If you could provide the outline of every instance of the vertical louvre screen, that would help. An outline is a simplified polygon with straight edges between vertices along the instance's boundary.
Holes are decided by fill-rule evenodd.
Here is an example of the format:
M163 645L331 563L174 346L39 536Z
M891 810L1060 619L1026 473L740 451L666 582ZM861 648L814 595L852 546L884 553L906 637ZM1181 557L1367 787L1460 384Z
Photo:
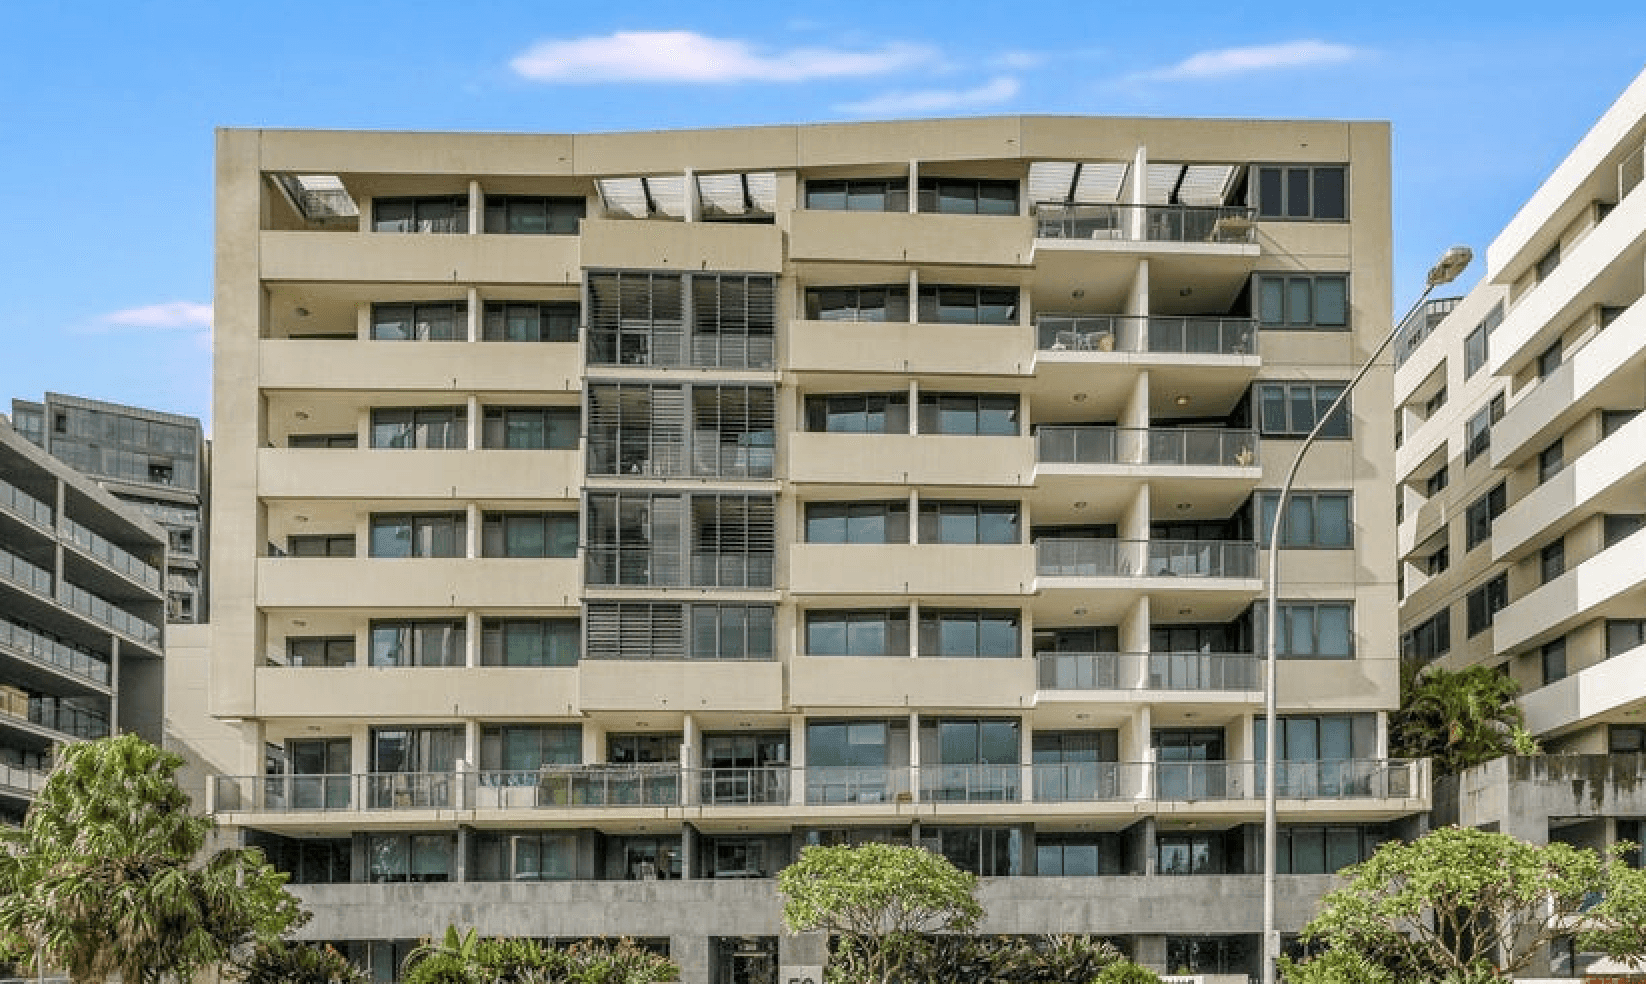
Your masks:
M587 499L588 584L606 586L771 587L775 549L774 498L769 495L697 495L688 497L673 494L594 492ZM689 569L684 561L688 544L692 553Z
M697 476L769 478L774 474L775 425L774 389L770 387L744 386L698 386L692 391L692 473Z
M703 273L686 278L679 274L643 271L588 273L588 360L591 365L693 366L737 368L771 368L775 363L775 276Z
M679 660L686 658L686 632L684 606L680 604L656 603L589 603L586 607L586 658L598 660Z
M589 439L588 474L600 475L676 476L685 474L685 396L682 386L653 386L645 384L591 385L589 392Z

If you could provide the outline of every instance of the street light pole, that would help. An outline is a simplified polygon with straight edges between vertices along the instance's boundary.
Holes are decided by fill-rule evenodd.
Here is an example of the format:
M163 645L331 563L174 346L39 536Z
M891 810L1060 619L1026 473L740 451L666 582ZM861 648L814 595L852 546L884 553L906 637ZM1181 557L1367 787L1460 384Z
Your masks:
M1286 506L1302 461L1331 418L1344 407L1350 395L1394 340L1403 324L1418 311L1435 288L1454 280L1469 264L1474 256L1467 246L1454 246L1428 271L1425 288L1404 318L1397 320L1329 408L1320 416L1297 450L1278 494L1268 539L1265 633L1264 804L1262 975L1263 984L1274 984L1279 946L1275 912L1277 824L1276 810L1277 716L1277 630L1279 547Z

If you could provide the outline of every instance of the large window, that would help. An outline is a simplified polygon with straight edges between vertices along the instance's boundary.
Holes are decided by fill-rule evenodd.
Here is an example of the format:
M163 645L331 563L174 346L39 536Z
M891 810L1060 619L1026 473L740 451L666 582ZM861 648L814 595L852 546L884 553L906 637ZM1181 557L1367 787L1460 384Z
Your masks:
M1347 167L1343 165L1264 165L1255 167L1258 215L1260 219L1342 221L1347 218Z
M926 213L1013 215L1018 214L1018 182L1013 180L961 179L931 177L919 179L918 210Z
M578 877L578 834L574 832L529 831L520 832L478 830L473 833L475 857L475 871L471 877L478 881L543 881L568 880Z
M1561 339L1557 339L1539 354L1536 361L1538 377L1540 381L1546 378L1561 366L1563 355L1563 348Z
M1497 612L1508 604L1507 573L1501 572L1469 592L1466 598L1467 618L1467 635L1472 637L1492 625Z
M463 513L438 513L434 514L374 514L370 521L370 557L377 558L454 558L464 556L466 519Z
M354 557L356 553L356 542L354 534L308 534L287 536L287 555L295 557Z
M907 322L909 318L909 298L907 286L894 285L871 286L812 287L805 290L806 319L816 321L887 322Z
M770 368L774 363L775 299L776 277L762 274L707 273L682 274L644 271L589 272L585 281L589 300L587 358L590 365L634 365L742 368Z
M1646 515L1638 514L1608 514L1603 517L1603 549L1610 548L1646 526Z
M938 610L922 609L919 618L919 654L923 657L966 658L1017 658L1021 656L1020 633L1020 613L1014 610Z
M372 339L377 340L415 340L420 341L443 340L459 341L467 338L467 304L462 301L412 303L379 303L372 306Z
M1280 874L1333 874L1348 866L1368 859L1387 838L1378 828L1367 825L1323 826L1288 825L1281 826L1277 832L1276 869Z
M920 286L918 296L918 320L925 323L1014 325L1019 323L1019 289L1014 287Z
M287 664L296 667L347 667L355 665L355 638L351 636L327 636L323 637L287 637Z
M484 232L495 234L576 234L586 213L587 201L581 197L554 197L511 195L487 195L484 206Z
M372 410L371 447L378 449L462 449L467 447L467 415L464 407L432 407L428 408L381 408Z
M577 302L531 302L497 301L485 303L482 330L482 341L529 342L572 342L578 339L580 315Z
M1287 382L1283 383L1258 383L1255 388L1259 410L1260 429L1264 436L1291 437L1305 437L1344 391L1344 385L1340 383ZM1346 438L1350 436L1349 405L1347 401L1321 430L1321 438Z
M487 513L484 518L482 532L482 556L517 558L568 558L577 556L579 519L576 513L531 512L527 513Z
M1646 643L1646 619L1635 618L1631 619L1609 619L1605 622L1607 659L1637 648Z
M401 233L466 233L468 229L468 199L466 195L380 198L373 200L373 231Z
M1563 439L1557 439L1538 453L1538 480L1539 484L1545 483L1561 471L1564 467Z
M805 406L807 430L817 432L896 434L908 434L908 393L884 394L838 394L807 396Z
M375 667L460 666L465 663L465 622L460 620L412 620L372 621L370 631L370 665Z
M1543 645L1540 649L1541 684L1546 686L1568 676L1566 637L1562 636Z
M920 543L963 544L1015 544L1021 542L1019 508L1016 502L935 502L921 501L920 505L919 536Z
M487 449L536 450L576 450L579 442L579 410L574 407L487 407L484 412L482 446Z
M582 762L582 730L579 724L488 724L481 728L479 769L487 772L504 771L535 772L545 765L574 765Z
M1500 392L1491 398L1488 405L1472 416L1466 423L1464 460L1467 465L1490 449L1491 426L1502 419L1505 411L1504 393Z
M905 657L910 654L908 609L887 610L811 611L806 614L806 651L809 656Z
M908 183L906 178L858 178L842 180L807 180L806 185L806 209L884 212L906 212L908 208Z
M1489 357L1489 339L1496 327L1501 324L1504 316L1503 304L1500 300L1488 313L1486 317L1464 338L1464 379L1469 378L1485 364Z
M1351 492L1295 492L1288 496L1285 522L1282 527L1280 545L1285 548L1311 548L1340 549L1352 547ZM1278 498L1278 492L1261 492L1259 496L1260 526L1258 543L1265 548L1270 541Z
M1565 546L1563 536L1546 545L1541 549L1539 559L1540 583L1546 584L1562 575L1565 571Z
M1470 504L1465 510L1466 549L1471 550L1480 543L1490 539L1493 521L1502 514L1506 507L1506 488L1504 483L1500 483Z
M909 542L908 502L842 502L838 503L807 503L805 514L805 538L808 543L863 543L874 544L905 543Z
M921 393L919 404L919 432L923 434L1013 436L1019 434L1017 395Z
M578 662L580 626L577 618L489 618L482 621L481 664L491 666L572 666Z
M1349 602L1286 602L1282 601L1277 612L1277 655L1283 659L1350 659L1354 656L1352 621L1353 604ZM1260 650L1264 648L1263 640L1266 629L1266 608L1260 601L1252 609L1254 632Z
M374 883L405 882L447 882L450 877L454 838L449 834L418 834L388 833L367 835L367 850L370 881Z
M1349 324L1348 276L1341 274L1262 274L1254 277L1257 315L1260 327L1267 329L1308 330L1346 330Z
M1401 653L1402 659L1425 664L1450 651L1451 642L1450 609L1449 605L1401 635Z

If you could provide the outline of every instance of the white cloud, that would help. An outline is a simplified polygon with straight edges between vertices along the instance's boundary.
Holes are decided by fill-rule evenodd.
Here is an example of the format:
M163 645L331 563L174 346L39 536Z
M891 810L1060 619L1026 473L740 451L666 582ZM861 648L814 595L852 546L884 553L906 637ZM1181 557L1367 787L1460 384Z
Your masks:
M691 31L620 31L607 36L537 42L509 63L517 75L536 81L564 83L631 82L719 83L752 82L790 82L810 79L889 74L934 60L935 52L927 46L894 42L866 52L812 47L762 52L744 40L708 37Z
M960 90L927 90L889 93L836 107L841 112L864 115L897 115L915 113L940 112L996 105L1011 100L1019 93L1021 86L1016 78L1002 75L976 88Z
M1003 53L990 59L990 63L998 67L1013 70L1025 70L1038 67L1046 61L1045 57L1038 53L1018 50Z
M98 324L107 329L131 328L164 330L181 329L209 329L212 323L213 308L211 304L186 301L171 301L119 310L97 318Z
M1299 40L1272 44L1222 49L1197 53L1172 66L1141 74L1144 78L1197 80L1219 78L1256 72L1340 63L1356 57L1362 53L1352 46L1316 40Z

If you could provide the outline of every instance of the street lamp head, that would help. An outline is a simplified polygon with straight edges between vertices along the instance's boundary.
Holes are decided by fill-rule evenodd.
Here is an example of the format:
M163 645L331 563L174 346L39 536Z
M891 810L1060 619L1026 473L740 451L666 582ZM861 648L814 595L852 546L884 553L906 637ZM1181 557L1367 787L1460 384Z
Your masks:
M1468 267L1473 257L1472 251L1468 246L1459 245L1449 248L1428 272L1426 280L1428 286L1432 288L1452 282Z

